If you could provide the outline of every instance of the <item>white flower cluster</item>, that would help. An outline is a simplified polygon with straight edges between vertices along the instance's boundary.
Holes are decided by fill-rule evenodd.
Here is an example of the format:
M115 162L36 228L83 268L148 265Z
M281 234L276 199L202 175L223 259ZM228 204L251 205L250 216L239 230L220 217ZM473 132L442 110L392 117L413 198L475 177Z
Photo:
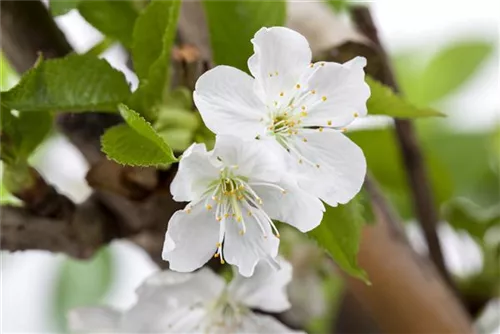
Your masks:
M182 156L177 174L171 185L171 191L176 201L190 202L185 209L174 214L168 225L162 258L168 261L172 270L187 272L200 268L214 255L224 262L237 266L241 275L250 276L261 259L275 267L280 235L272 220L277 220L290 224L305 233L320 224L324 210L321 200L331 206L348 203L359 191L365 178L366 164L362 151L341 132L357 117L367 115L366 102L371 92L364 80L365 58L358 57L344 64L329 62L311 63L311 51L307 41L301 34L284 27L261 28L253 38L254 53L247 62L252 76L230 66L218 66L202 75L197 82L194 94L194 101L207 127L217 135L214 150L207 152L204 144L193 144Z
M285 222L306 233L320 224L325 209L322 201L332 206L348 203L359 191L365 178L366 164L362 150L341 133L356 117L367 115L366 104L370 91L364 80L365 59L358 57L344 64L327 62L311 63L311 53L307 40L297 32L281 27L260 29L252 40L254 52L247 63L252 76L229 66L217 66L200 77L195 88L194 101L207 127L217 135L213 151L207 151L205 144L194 144L184 152L170 190L175 201L189 202L186 208L175 213L169 221L162 256L169 264L171 271L160 272L147 280L138 290L138 300L135 306L125 312L104 308L77 309L70 316L70 327L78 332L159 333L293 333L271 316L253 313L252 307L268 312L282 312L290 307L285 290L291 278L291 265L278 257L279 233L273 220ZM227 286L223 280L206 268L190 273L200 268L213 256L236 267L234 278Z

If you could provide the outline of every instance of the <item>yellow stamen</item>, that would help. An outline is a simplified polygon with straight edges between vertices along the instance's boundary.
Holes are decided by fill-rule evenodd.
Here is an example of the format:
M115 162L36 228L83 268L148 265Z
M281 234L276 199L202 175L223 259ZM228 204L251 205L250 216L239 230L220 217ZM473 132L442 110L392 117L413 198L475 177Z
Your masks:
M330 120L328 120L327 123L328 126L331 126L332 125L332 121Z
M326 96L322 96L322 100L323 102L327 100L327 97Z
M354 117L358 117L359 115L356 111L354 114Z
M301 85L300 84L296 84L296 88L299 89L301 88Z
M212 208L213 207L209 204L207 204L206 207L207 210L211 210Z

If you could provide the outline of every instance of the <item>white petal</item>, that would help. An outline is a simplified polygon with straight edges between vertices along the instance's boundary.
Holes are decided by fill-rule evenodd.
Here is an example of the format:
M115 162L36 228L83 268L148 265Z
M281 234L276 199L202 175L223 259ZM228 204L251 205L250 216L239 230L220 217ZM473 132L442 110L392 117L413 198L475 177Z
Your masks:
M231 134L250 139L254 138L265 130L265 126L260 121L265 112L265 107L253 90L253 78L247 74L235 68L227 66L218 66L213 69L206 72L198 79L193 95L195 103L203 119L206 126L213 132L217 134Z
M224 280L206 267L194 273L179 273L171 271L164 271L154 274L145 281L137 290L138 301L124 316L122 329L131 332L166 332L186 332L188 328L185 319L195 319L192 317L198 317L200 312L192 312L197 308L202 309L220 296L225 286Z
M217 136L212 159L222 159L224 166L237 166L233 173L244 176L247 178L265 180L270 182L279 180L281 176L282 171L285 167L283 159L278 158L267 145L273 143L269 140L243 140L237 137L231 136Z
M286 191L284 193L278 189L266 186L257 186L253 187L256 192L261 198L263 202L263 208L271 218L287 223L297 228L302 232L310 231L320 224L325 209L323 203L316 197L297 186L294 182L288 181L283 181L278 184Z
M366 64L366 59L362 57L357 57L344 64L329 62L316 63L314 72L310 78L308 84L308 89L316 94L310 94L303 104L309 115L302 120L303 126L324 126L343 127L349 124L358 116L365 116L367 113L366 103L370 95L370 90L364 79L365 75L363 68Z
M182 272L189 272L199 268L209 260L215 252L218 239L219 224L215 219L213 211L208 211L204 206L202 202L192 207L190 212L187 210L179 210L172 216L168 224L162 256L163 259L169 262L170 269Z
M282 312L290 308L290 304L287 295L286 288L292 278L292 267L290 263L279 257L280 270L277 270L264 261L259 262L253 275L247 278L240 275L235 275L228 288L233 299L251 308L257 308L267 312Z
M223 248L224 258L227 263L237 266L240 274L246 277L253 275L255 267L260 260L264 260L274 264L278 251L279 243L279 239L273 235L270 225L266 221L261 212L256 210L253 215L244 217L244 221L246 228L246 233L241 236L240 232L242 229L242 223L238 223L233 220L226 221L226 231ZM261 221L263 226L266 237L263 236L263 233L259 227L256 217Z
M178 170L171 184L170 189L171 192L175 201L184 202L192 201L198 199L206 189L209 183L214 179L218 178L218 169L212 165L209 158L210 154L208 153L204 144L193 144L184 152L178 166Z
M293 161L294 165L303 176L303 180L299 180L299 186L305 190L318 197L331 206L335 206L339 203L344 204L350 201L359 191L364 181L366 170L366 161L362 150L354 143L340 132L332 130L327 130L320 132L317 130L306 130L299 134L306 138L308 142L303 142L300 138L296 138L293 145L310 163L298 163L298 158Z
M304 36L290 29L283 27L273 27L269 28L261 28L255 35L251 41L254 46L254 54L249 58L248 65L250 71L255 78L255 88L257 93L266 104L278 98L280 93L289 90L298 83L303 71L305 71L311 60L311 51L308 43Z
M240 327L237 333L271 333L276 334L293 333L297 334L301 333L305 334L305 332L293 330L287 327L273 317L268 315L264 315L251 313L249 313L242 318L242 322Z
M118 332L121 317L121 313L110 308L104 307L89 307L87 308L79 308L71 310L68 315L68 326L71 332L94 333L114 333Z

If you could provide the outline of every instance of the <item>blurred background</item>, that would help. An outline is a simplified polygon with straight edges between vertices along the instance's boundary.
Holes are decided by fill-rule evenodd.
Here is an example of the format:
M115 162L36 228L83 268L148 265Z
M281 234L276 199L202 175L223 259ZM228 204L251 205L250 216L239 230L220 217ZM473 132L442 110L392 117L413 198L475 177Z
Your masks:
M500 4L495 1L456 2L446 1L395 1L384 0L369 4L379 29L380 37L390 54L402 89L409 100L418 105L430 105L446 114L445 118L434 118L416 121L437 202L445 218L438 230L444 249L445 260L452 274L457 277L460 287L477 295L498 293L500 240L500 197L499 168L500 164L499 23ZM110 304L123 309L134 302L134 290L144 278L157 269L146 253L130 242L115 241L89 262L78 262L61 255L34 251L11 254L2 251L1 329L6 333L65 332L65 311L78 305ZM300 247L281 246L295 265L296 276L291 288L291 299L297 303L288 316L305 324L310 332L322 333L333 322L332 315L342 291L342 279L324 274L335 270L326 264L314 266L322 257L314 247L299 239ZM354 126L351 136L364 150L372 172L405 220L408 234L416 250L425 254L425 243L418 227L413 221L405 176L390 129L391 119L374 117L362 120ZM88 166L78 151L61 136L55 133L33 154L32 162L45 178L77 203L82 202L91 192L84 179ZM336 5L314 2L290 2L288 9L290 26L304 33L311 42L313 50L335 44L347 18L338 15ZM77 52L85 52L101 40L103 36L74 11L55 19ZM496 298L487 302L487 306L480 311L476 325L480 333L500 333L500 301ZM126 67L127 55L120 45L113 45L102 55L115 67L123 71L134 88L138 79ZM16 83L17 76L1 56L1 89L6 90ZM2 191L2 201L17 201ZM356 127L370 128L370 131L356 132Z

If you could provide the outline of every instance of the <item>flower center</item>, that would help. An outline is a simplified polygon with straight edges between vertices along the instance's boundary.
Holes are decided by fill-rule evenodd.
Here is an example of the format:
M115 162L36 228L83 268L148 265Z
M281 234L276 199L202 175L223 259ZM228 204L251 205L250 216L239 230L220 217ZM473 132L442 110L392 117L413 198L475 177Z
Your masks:
M219 230L219 240L217 243L217 250L214 256L220 257L221 263L224 263L222 251L222 246L226 229L226 224L231 223L237 223L239 230L239 234L243 235L247 232L248 224L257 224L261 232L262 237L267 238L267 233L265 228L265 224L270 224L277 238L279 238L279 233L271 219L262 208L263 201L252 188L252 186L261 186L273 188L285 193L285 189L273 183L251 181L247 177L237 174L238 165L221 167L219 178L215 180L210 184L203 197L205 200L205 208L209 211L214 211L216 220L222 224Z

